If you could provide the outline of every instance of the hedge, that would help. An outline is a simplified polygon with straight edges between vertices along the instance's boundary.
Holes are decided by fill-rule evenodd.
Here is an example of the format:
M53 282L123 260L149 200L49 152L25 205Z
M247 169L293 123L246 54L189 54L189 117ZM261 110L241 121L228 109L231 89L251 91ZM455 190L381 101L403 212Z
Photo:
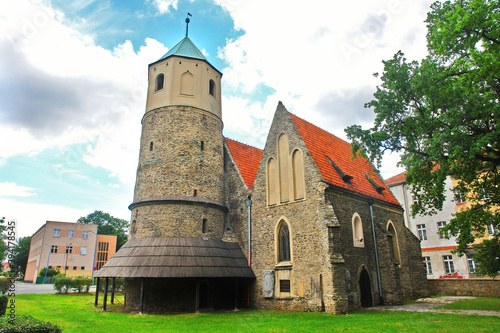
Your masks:
M26 315L20 315L22 316L17 316L13 319L8 316L0 317L0 333L62 333L62 329L56 325L46 321L42 321Z
M57 277L54 282L54 288L57 292L62 293L66 293L72 290L80 292L84 291L88 293L91 283L91 278L77 278L73 279L68 277Z
M0 317L4 316L6 313L7 306L8 302L8 297L5 295L1 295L0 298Z
M9 278L1 277L0 278L0 294L6 294L10 287L13 282L13 280Z

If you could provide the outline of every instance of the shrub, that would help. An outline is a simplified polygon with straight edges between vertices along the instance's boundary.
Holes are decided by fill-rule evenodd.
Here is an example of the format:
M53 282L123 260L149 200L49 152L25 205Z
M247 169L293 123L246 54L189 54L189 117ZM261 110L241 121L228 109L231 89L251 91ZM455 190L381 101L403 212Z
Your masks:
M79 277L74 279L73 282L72 288L73 288L79 292L83 292L82 291L88 292L91 285L91 279L89 278L83 278Z
M0 317L5 315L8 302L8 297L5 295L1 295L0 298Z
M9 278L1 277L0 280L0 294L5 294L9 289L12 283L12 280Z
M57 292L62 293L66 293L72 289L73 287L73 281L71 278L67 277L57 277L54 282L54 288Z
M58 276L62 274L59 269L49 268L47 272L47 277L56 276ZM39 272L38 276L45 276L46 269L44 266Z
M34 318L30 316L23 315L21 316L16 316L13 320L8 316L0 317L0 333L62 333L62 329L56 325L46 321L42 321Z

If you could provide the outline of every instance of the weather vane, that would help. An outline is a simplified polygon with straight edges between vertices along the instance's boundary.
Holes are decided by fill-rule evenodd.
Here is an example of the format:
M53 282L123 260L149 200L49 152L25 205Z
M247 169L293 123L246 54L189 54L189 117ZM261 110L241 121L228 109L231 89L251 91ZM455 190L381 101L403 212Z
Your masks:
M188 37L188 26L190 22L190 21L189 17L193 17L192 16L188 11L187 15L189 16L185 19L186 25L186 37Z

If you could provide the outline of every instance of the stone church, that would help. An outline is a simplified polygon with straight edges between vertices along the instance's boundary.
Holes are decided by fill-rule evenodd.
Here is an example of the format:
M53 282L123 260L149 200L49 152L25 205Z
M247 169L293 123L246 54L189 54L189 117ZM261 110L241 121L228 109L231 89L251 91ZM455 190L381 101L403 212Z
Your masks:
M263 151L224 137L221 101L221 72L211 65L187 36L157 61L149 65L146 111L143 117L139 159L131 219L130 239L95 276L101 278L125 277L125 307L142 311L196 311L239 308L255 308L346 313L351 309L379 304L400 304L404 301L428 295L425 269L422 262L419 240L404 225L403 210L369 162L360 157L353 158L350 144L287 111L283 104L279 102Z

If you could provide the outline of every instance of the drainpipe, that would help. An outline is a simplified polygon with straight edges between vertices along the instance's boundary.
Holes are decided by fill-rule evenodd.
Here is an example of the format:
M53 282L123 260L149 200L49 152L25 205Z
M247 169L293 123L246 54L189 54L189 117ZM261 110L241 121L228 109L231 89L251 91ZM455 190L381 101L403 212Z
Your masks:
M372 206L374 201L371 197L368 202L369 204L370 209L370 213L372 229L374 245L377 273L378 288L379 290L380 303L383 304L383 296L381 284L380 268L379 264L378 251L376 239L375 228L373 212L373 210Z
M249 195L245 201L248 207L248 264L250 268L251 266L251 254L252 256L251 249L251 208L252 204L251 195Z

